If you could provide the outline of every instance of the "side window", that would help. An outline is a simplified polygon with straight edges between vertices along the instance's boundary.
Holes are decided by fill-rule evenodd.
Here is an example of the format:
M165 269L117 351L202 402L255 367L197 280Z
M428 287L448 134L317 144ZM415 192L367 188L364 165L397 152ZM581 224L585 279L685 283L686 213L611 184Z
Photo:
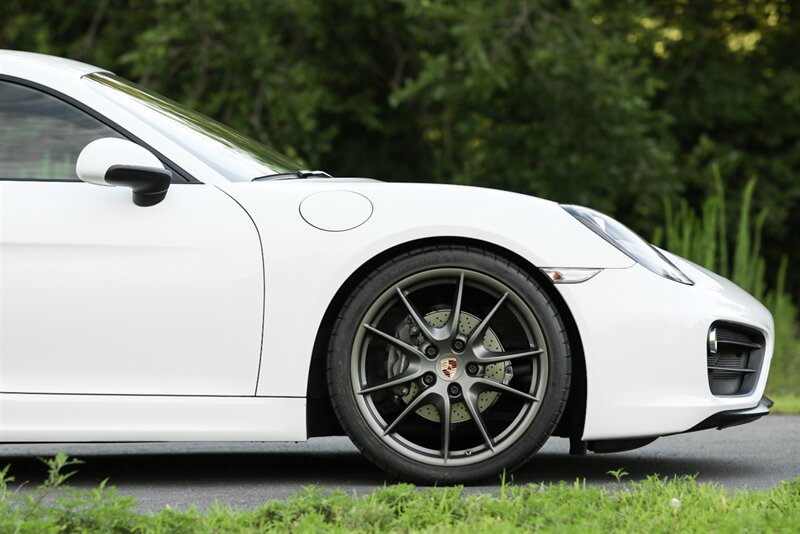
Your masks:
M0 179L56 180L77 181L75 166L80 151L91 141L106 137L123 138L120 134L81 110L59 99L35 89L9 82L0 81Z

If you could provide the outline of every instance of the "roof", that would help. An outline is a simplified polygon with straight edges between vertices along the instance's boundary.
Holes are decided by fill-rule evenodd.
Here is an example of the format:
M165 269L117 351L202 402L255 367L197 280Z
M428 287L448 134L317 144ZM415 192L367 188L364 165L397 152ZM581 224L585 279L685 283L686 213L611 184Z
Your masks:
M0 73L13 76L28 77L34 74L44 74L47 70L51 75L74 76L78 78L86 74L106 70L91 65L59 57L35 53L2 49L0 53Z

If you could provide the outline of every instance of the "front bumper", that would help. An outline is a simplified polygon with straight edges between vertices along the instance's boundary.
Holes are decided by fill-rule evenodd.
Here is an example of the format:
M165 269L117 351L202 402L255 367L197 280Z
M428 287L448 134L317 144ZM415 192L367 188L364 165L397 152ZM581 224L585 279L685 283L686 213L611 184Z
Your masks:
M731 282L676 257L669 258L696 283L691 286L676 283L659 276L638 265L625 269L606 269L590 280L579 284L556 286L573 314L581 337L586 362L587 400L583 440L590 441L653 437L690 431L719 413L757 410L764 392L774 344L774 327L771 315L758 301ZM748 326L763 334L765 343L763 358L755 387L747 395L719 396L712 394L709 386L706 355L709 326L718 321Z
M725 428L749 423L769 414L769 411L775 402L763 395L757 407L748 409L724 411L713 415L691 428L686 432L690 432L715 428L720 430Z

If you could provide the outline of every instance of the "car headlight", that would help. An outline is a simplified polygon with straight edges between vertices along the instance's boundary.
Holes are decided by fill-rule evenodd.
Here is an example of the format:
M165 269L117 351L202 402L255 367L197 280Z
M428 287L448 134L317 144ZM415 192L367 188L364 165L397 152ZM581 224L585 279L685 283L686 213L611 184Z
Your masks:
M570 205L564 205L564 209L587 227L635 261L656 274L674 281L693 286L693 281L687 276L653 246L621 223L601 213L585 207Z

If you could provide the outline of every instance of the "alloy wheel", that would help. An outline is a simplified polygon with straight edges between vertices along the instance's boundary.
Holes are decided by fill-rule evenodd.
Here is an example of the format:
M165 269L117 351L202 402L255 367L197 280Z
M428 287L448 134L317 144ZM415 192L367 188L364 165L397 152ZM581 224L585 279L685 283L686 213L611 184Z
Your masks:
M408 276L384 291L368 308L355 337L351 354L351 381L357 406L372 431L387 445L404 456L426 464L441 466L469 465L485 460L511 446L529 428L536 416L547 386L548 364L547 348L541 326L534 312L516 292L503 282L489 275L468 269L435 268Z

